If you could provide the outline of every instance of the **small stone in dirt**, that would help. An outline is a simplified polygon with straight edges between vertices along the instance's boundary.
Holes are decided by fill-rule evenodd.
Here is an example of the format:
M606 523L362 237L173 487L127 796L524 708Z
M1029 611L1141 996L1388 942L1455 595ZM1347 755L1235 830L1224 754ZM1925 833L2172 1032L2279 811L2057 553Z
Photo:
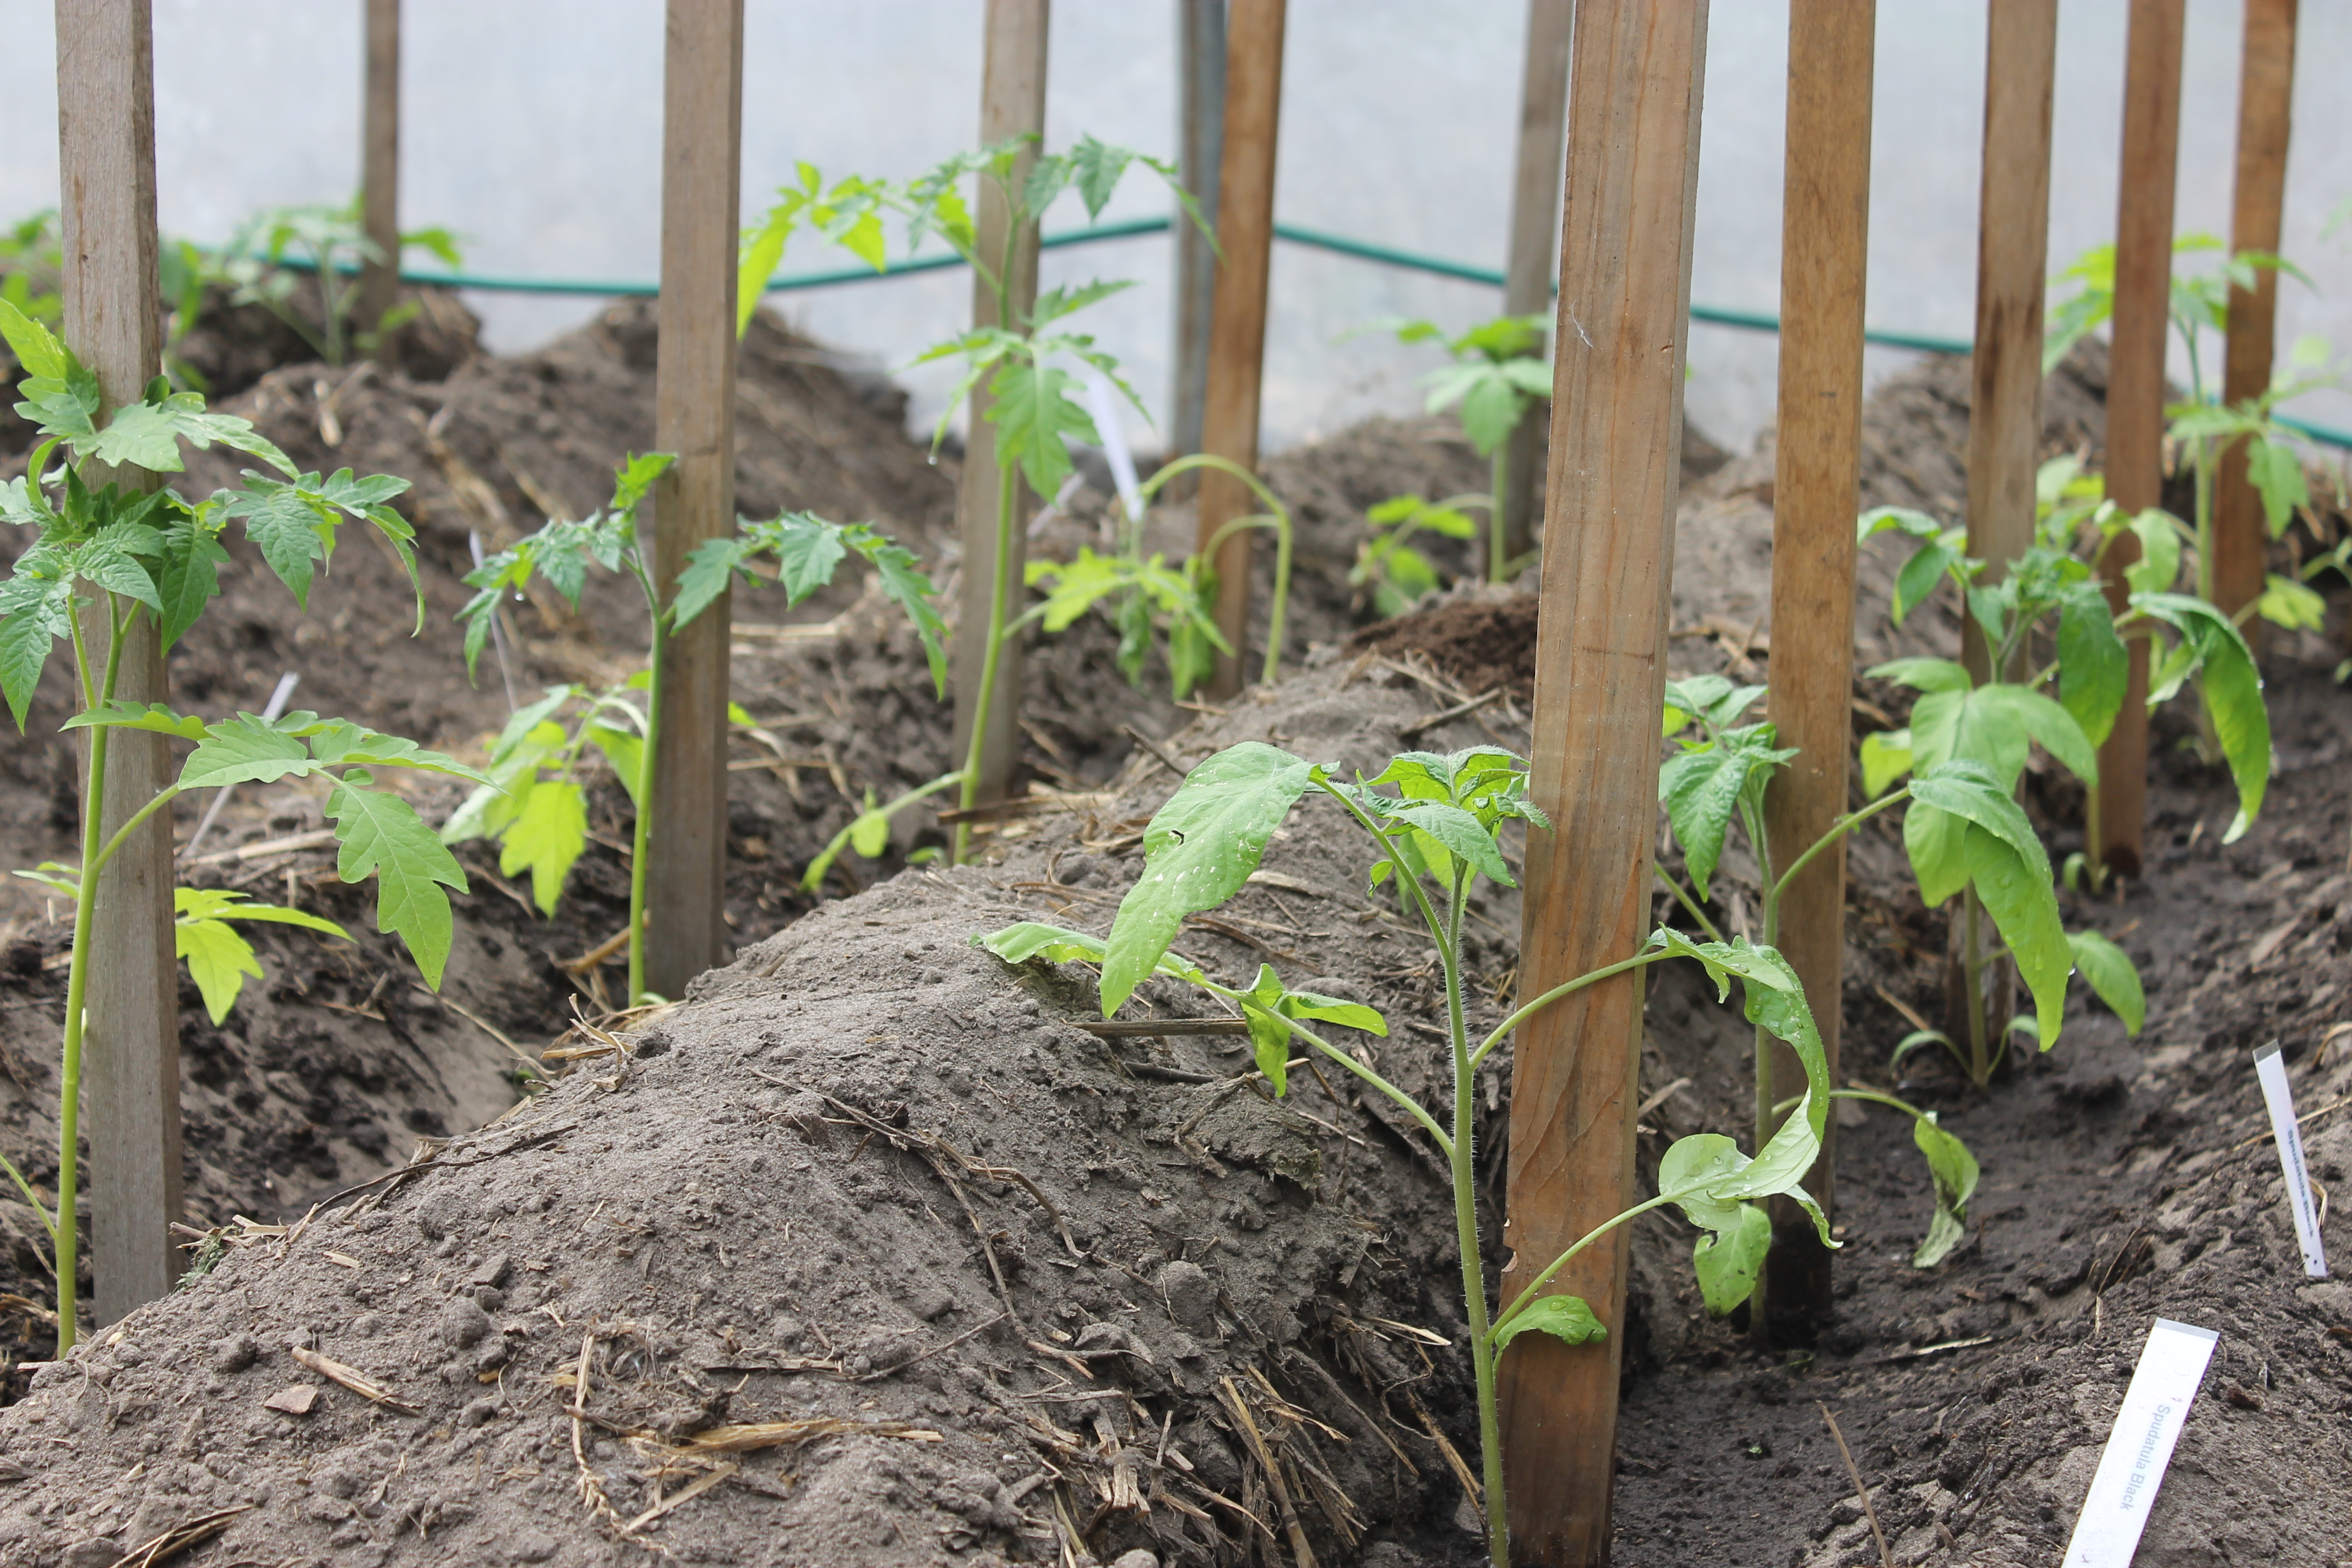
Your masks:
M314 1408L318 1392L316 1385L305 1383L291 1385L264 1401L264 1408L292 1415L306 1415Z
M460 1349L470 1347L493 1330L492 1321L479 1304L469 1297L458 1296L451 1299L442 1310L439 1321L440 1332L447 1342Z
M250 1334L237 1333L215 1342L209 1363L211 1369L217 1373L233 1374L248 1369L260 1358L262 1348L258 1342Z
M503 1286L511 1269L510 1256L502 1252L488 1257L468 1275L467 1284L478 1288L493 1289Z
M463 1408L458 1418L460 1425L468 1427L483 1426L498 1415L498 1403L494 1398L483 1397L471 1402Z
M2222 1396L2229 1405L2237 1409L2259 1412L2264 1409L2264 1401L2257 1394L2232 1382L2223 1388Z
M68 1549L61 1559L61 1568L111 1568L122 1556L121 1548L112 1540L101 1537L81 1542Z
M1192 1263L1180 1260L1170 1262L1161 1268L1156 1280L1174 1320L1184 1328L1198 1330L1208 1327L1213 1318L1218 1296L1214 1281L1204 1269Z
M1113 1563L1112 1568L1160 1568L1158 1558L1149 1550L1136 1549L1122 1554Z

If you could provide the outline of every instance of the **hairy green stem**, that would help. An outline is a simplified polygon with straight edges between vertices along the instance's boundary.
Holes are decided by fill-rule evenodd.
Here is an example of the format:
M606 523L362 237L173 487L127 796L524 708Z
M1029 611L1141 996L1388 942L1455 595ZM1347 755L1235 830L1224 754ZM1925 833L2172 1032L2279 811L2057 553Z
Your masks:
M992 580L979 689L975 697L959 798L960 808L969 811L977 805L981 773L1003 644L1006 634L1005 599L1009 591L1013 516L1019 474L1017 465L1004 462L1000 451L999 492ZM958 822L953 837L952 864L963 865L969 855L970 823Z
M651 819L654 816L656 762L667 638L657 587L642 563L642 542L635 571L649 605L651 630L645 721L636 791L636 812L633 828L628 924L627 992L631 1007L642 1005L646 998L645 938Z
M1653 949L1591 972L1552 988L1512 1012L1470 1056L1473 1067L1479 1063L1526 1018L1551 1004L1596 983L1662 961L1673 954L1663 949Z
M1553 1260L1496 1317L1489 1331L1490 1337L1498 1337L1529 1307L1543 1286L1585 1248L1611 1230L1651 1210L1705 1189L1702 1183L1670 1193L1664 1193L1616 1215L1591 1230Z
M1819 855L1865 819L1910 797L1911 786L1906 784L1864 807L1840 816L1822 837L1801 854L1771 883L1767 899L1768 926L1777 931L1778 904L1789 883Z
M1203 552L1211 557L1228 532L1243 526L1272 526L1277 535L1274 603L1269 615L1268 643L1261 683L1271 684L1277 679L1286 618L1294 549L1292 521L1287 508L1256 475L1228 459L1210 454L1191 454L1165 464L1138 488L1147 500L1176 475L1197 469L1212 469L1232 476L1250 489L1266 510L1265 517L1236 520L1222 528Z
M79 1227L77 1215L78 1191L79 1110L93 914L100 892L95 870L108 852L103 838L103 807L110 725L91 727L82 802L82 872L71 943L61 1065L57 1221L53 1228L58 1295L58 1358L62 1359L75 1343L78 1322ZM125 624L109 595L110 642L102 681L93 682L79 615L71 617L78 673L86 694L95 689L99 701L111 700L125 638Z
M1448 902L1445 941L1441 949L1446 994L1448 1033L1454 1068L1454 1139L1449 1159L1480 1432L1489 1552L1495 1568L1509 1568L1505 1479L1495 1369L1476 1212L1476 1179L1475 1159L1475 1066L1468 1051L1460 967L1461 935L1467 864L1456 859Z
M1283 1026L1288 1033L1320 1052L1338 1066L1358 1077L1413 1118L1430 1135L1450 1162L1454 1143L1443 1126L1413 1098L1349 1054L1330 1044L1296 1020L1261 1010L1257 1015ZM1193 982L1211 994L1246 1008L1247 995L1202 976Z

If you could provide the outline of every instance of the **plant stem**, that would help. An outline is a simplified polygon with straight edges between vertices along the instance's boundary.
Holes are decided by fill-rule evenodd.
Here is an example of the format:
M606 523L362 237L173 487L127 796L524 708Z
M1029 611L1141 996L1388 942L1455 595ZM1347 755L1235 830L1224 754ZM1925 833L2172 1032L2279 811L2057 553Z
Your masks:
M1450 1161L1454 1143L1442 1125L1416 1100L1350 1055L1340 1050L1297 1021L1276 1014L1262 1012L1258 1015L1284 1026L1290 1035L1319 1051L1338 1066L1358 1077L1418 1121ZM1238 1005L1247 1005L1246 994L1232 990L1202 976L1193 979L1204 990Z
M1532 1302L1542 1287L1581 1251L1610 1230L1643 1214L1703 1189L1703 1184L1668 1193L1664 1193L1610 1219L1587 1234L1552 1261L1496 1316L1489 1336L1499 1335Z
M93 868L103 860L103 808L108 748L111 726L92 727L82 800L82 877L74 921L61 1056L58 1215L54 1233L58 1298L58 1358L62 1359L73 1346L77 1331L79 1228L76 1209L78 1195L79 1110L93 911L100 893ZM124 627L109 595L110 640L103 683L94 688L79 615L71 616L78 672L86 694L95 689L100 700L110 700L124 639Z
M1964 930L1963 965L1971 1079L1980 1089L1988 1084L1991 1069L1987 1058L1987 1025L1980 980L1984 963L1979 952L1979 899L1972 880L1963 891Z
M1906 784L1865 806L1839 817L1822 837L1797 858L1770 885L1766 900L1768 911L1767 919L1770 929L1777 931L1778 902L1789 884L1812 859L1865 819L1910 797L1910 786Z
M1510 439L1508 435L1496 446L1491 458L1491 493L1487 550L1487 581L1496 584L1507 581L1508 564L1505 526L1505 512Z
M1482 1060L1518 1025L1534 1013L1568 995L1591 984L1673 956L1664 949L1643 951L1629 958L1588 973L1551 989L1511 1013L1470 1056L1473 1067Z
M1456 859L1448 905L1445 942L1441 951L1446 990L1448 1032L1454 1066L1454 1140L1449 1161L1479 1422L1489 1551L1495 1568L1509 1568L1505 1483L1494 1362L1477 1223L1475 1152L1475 1068L1467 1048L1459 957L1466 865Z
M959 798L960 808L970 811L976 804L1002 646L1006 635L1004 602L1009 590L1012 521L1019 473L1017 465L1005 462L1005 453L999 451L999 493L990 599L979 690L976 695ZM969 822L958 822L953 837L952 864L963 865L969 853Z
M1724 940L1718 929L1696 900L1694 895L1663 868L1653 865L1656 879L1668 889L1710 940L1720 942Z
M650 834L655 805L654 796L667 638L655 587L639 564L640 584L647 597L652 616L646 715L636 793L636 813L633 828L628 926L628 995L631 1007L642 1005L646 996L645 936Z

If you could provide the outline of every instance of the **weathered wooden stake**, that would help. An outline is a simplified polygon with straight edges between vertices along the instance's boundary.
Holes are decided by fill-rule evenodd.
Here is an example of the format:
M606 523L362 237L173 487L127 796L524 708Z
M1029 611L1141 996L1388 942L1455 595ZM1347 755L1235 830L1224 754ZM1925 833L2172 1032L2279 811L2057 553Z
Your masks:
M119 851L95 881L84 1050L96 1323L103 1325L170 1291L178 1272L168 1226L182 1216L182 1143L179 1092L178 969L173 937L172 831L168 814L159 814ZM59 0L56 12L61 165L64 339L94 374L109 408L137 402L161 368L162 331L158 298L152 17L149 0ZM102 802L83 801L83 810L99 809L107 834L168 785L175 771L165 737L117 729L110 741ZM116 698L137 703L169 700L157 622L140 612L117 675ZM84 617L100 649L107 646L107 611L101 605ZM155 482L145 471L124 467L110 477L143 489ZM131 616L141 606L118 595L114 612Z
M1977 309L1967 468L1968 552L1990 564L1984 582L1997 581L2032 542L2035 517L2035 479L2040 437L2040 407L2057 0L1990 0ZM1963 657L1980 682L1988 678L1989 654L1982 632L1970 616L1963 632Z
M955 755L965 755L981 690L995 564L1001 478L995 457L995 426L985 418L991 401L985 388L975 388L969 399L967 437L959 502L961 551L960 616L954 644ZM1050 0L988 0L980 142L991 147L1015 136L1044 132ZM1005 799L1019 763L1023 646L1014 637L1000 651L974 805ZM978 249L992 269L1003 265L1012 213L993 184L982 181L974 216ZM1033 308L1037 291L1037 225L1033 221L1011 238L1010 303L1016 318ZM1005 583L1005 620L1016 618L1024 597L1025 523L1033 499L1016 476L1013 484L1015 510ZM997 298L986 280L974 274L973 325L998 325ZM1031 165L1034 153L1022 156L1013 177L1016 191Z
M1583 0L1576 13L1535 703L1531 796L1553 818L1555 831L1528 834L1519 994L1527 997L1635 952L1648 933L1675 510L1678 489L1691 251L1707 9L1705 0ZM1518 1029L1513 1071L1504 1299L1590 1229L1637 1201L1634 1134L1643 990L1635 973L1579 991ZM1603 1343L1570 1348L1538 1333L1520 1337L1498 1368L1515 1563L1580 1565L1607 1563L1628 1239L1622 1227L1561 1270L1549 1288L1586 1299L1612 1331Z
M1286 0L1232 0L1229 10L1224 116L1215 227L1223 256L1216 269L1202 449L1254 472L1257 466L1263 361L1273 232L1273 205ZM1234 652L1219 656L1208 694L1228 698L1241 691L1248 654L1253 530L1236 530L1218 543L1215 537L1224 525L1256 510L1249 490L1231 475L1204 471L1199 486L1197 550L1213 551L1218 586L1215 619Z
M2292 106L2297 0L2247 0L2242 68L2237 160L2231 245L2232 251L2279 251ZM2268 535L2263 504L2247 478L2244 446L2239 442L2223 453L2214 499L2215 603L2233 616L2260 596L2265 585ZM2258 396L2269 389L2273 376L2278 274L2263 268L2252 289L2232 289L2229 297L2227 348L2222 395L2229 404ZM2266 624L2254 616L2242 627L2259 653L2265 640Z
M1769 710L1782 744L1799 752L1766 795L1767 832L1780 865L1818 840L1847 807L1852 693L1853 587L1859 479L1875 0L1790 0L1784 199ZM1837 1071L1844 929L1843 840L1793 879L1782 894L1773 939L1802 979L1834 1079ZM1831 1256L1804 1211L1790 1200L1773 1201L1774 1237L1754 1317L1769 1336L1808 1342L1831 1311ZM1770 1041L1769 1071L1759 1074L1757 1148L1779 1127L1774 1105L1804 1090L1805 1072L1792 1049ZM1804 1186L1825 1210L1834 1210L1834 1124Z
M2133 0L2127 37L2119 207L2106 416L2105 484L2107 497L2129 513L2161 505L2167 354L2185 0ZM2128 643L2128 676L2123 705L2100 752L2096 819L2099 858L2116 874L2137 878L2141 872L2147 761L2147 643ZM2099 564L2110 605L2119 614L2127 606L2128 588L2122 575L2141 555L2137 536L2122 531L2103 551Z
M1572 0L1529 0L1526 50L1504 299L1505 313L1522 316L1548 310L1550 301L1559 225ZM1519 560L1532 549L1546 406L1531 408L1510 438L1505 468L1506 489L1502 503L1506 558Z
M656 404L657 447L677 458L654 489L655 572L666 600L695 546L734 532L734 419L737 353L736 324L743 0L667 0L665 74L661 285ZM726 712L730 689L730 597L724 594L677 636L659 636L660 714L654 769L655 802L646 869L646 984L656 994L676 998L693 977L723 959L726 944L722 914L727 819Z
M361 331L373 332L397 300L399 264L399 102L401 0L365 0L365 75L362 129L362 193L364 233L384 258L362 262L354 312L354 327ZM374 353L380 360L390 353L389 343L379 339Z
M1180 174L1205 215L1216 214L1223 126L1226 39L1226 0L1178 0L1180 82ZM1180 209L1175 215L1176 300L1171 401L1168 421L1169 457L1186 455L1200 450L1205 405L1216 255L1210 242Z

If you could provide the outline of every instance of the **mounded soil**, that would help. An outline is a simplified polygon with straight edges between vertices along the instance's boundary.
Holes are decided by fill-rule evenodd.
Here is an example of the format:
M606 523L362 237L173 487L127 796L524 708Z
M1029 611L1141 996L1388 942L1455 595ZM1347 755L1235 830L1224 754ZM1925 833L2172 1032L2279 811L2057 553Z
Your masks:
M736 689L801 763L741 742L729 910L742 941L734 963L502 1117L511 1061L453 1002L534 1048L563 1026L564 958L617 928L617 853L583 861L572 902L551 926L487 885L464 909L446 1004L408 987L383 943L280 942L215 1047L189 1029L191 1153L191 1206L228 1225L217 1267L48 1368L0 1419L0 1563L102 1564L185 1521L239 1508L192 1561L621 1562L654 1546L708 1562L1290 1561L1292 1521L1321 1561L1452 1563L1477 1556L1447 1454L1473 1446L1443 1188L1427 1153L1381 1104L1302 1072L1277 1104L1216 1035L1103 1040L1083 969L999 963L967 939L1015 917L1104 929L1171 774L1118 732L1132 722L1182 765L1244 737L1369 769L1398 746L1524 741L1531 600L1470 589L1358 647L1300 654L1304 673L1223 713L1183 714L1107 678L1108 636L1085 625L1033 660L1034 767L1112 798L1000 837L982 868L903 871L814 910L789 886L859 787L941 772L944 722L911 645L848 584L795 617L832 635L743 640ZM2138 1561L2186 1564L2341 1561L2352 1375L2352 1296L2301 1276L2245 1049L2284 1040L2319 1180L2342 1182L2352 885L2351 715L2330 679L2332 633L2283 643L2270 683L2280 767L2263 821L2226 847L2227 781L2166 741L2151 791L2149 880L2069 911L2133 951L2151 990L2140 1037L2079 995L2060 1046L1978 1092L1922 1055L1889 1083L1887 1048L1940 998L1944 914L1916 906L1894 832L1857 834L1852 858L1845 1072L1938 1110L1986 1167L1967 1243L1937 1271L1908 1268L1930 1195L1906 1128L1876 1112L1843 1120L1839 1309L1809 1344L1767 1352L1697 1303L1678 1221L1642 1222L1627 1312L1616 1562L1823 1565L1878 1560L1816 1400L1837 1415L1897 1563L2046 1563L2062 1546L2150 1317L2175 1316L2224 1334ZM352 461L415 475L436 593L454 597L467 529L585 508L651 403L625 309L543 355L350 387L333 412ZM1268 851L1264 878L1182 945L1230 977L1271 961L1289 981L1381 1005L1391 1036L1352 1039L1402 1082L1426 1089L1440 1043L1428 947L1363 889L1359 848L1310 805ZM246 659L191 649L226 702L257 703L304 625L322 631L317 703L440 740L490 729L504 700L458 681L449 639L413 644L383 560L354 542L307 623L254 605ZM816 432L760 501L871 516L939 561L953 486L814 351L775 335L746 372L807 384L769 430ZM1676 548L1674 668L1769 674L1769 452L1736 461L1686 490ZM1270 466L1300 510L1300 641L1334 645L1350 630L1351 514L1394 490L1470 489L1477 461L1425 425L1351 435ZM1744 1126L1746 1031L1690 974L1660 974L1643 1042L1642 1174L1674 1135ZM1936 364L1873 401L1865 499L1958 510L1966 367ZM17 1088L7 1151L38 1151L55 1020L54 929L20 905L5 1036ZM643 645L614 604L519 616L530 682L613 671ZM54 853L74 805L60 754L23 744L5 753L16 852ZM222 864L236 876L364 925L365 901L300 851ZM1868 563L1857 662L1948 646L1948 620L1884 626L1892 561ZM1516 953L1517 904L1500 895L1473 921L1479 1016L1498 1018ZM246 395L289 450L335 384L285 370ZM2086 358L2053 381L2051 448L2097 444L2098 368ZM429 1136L404 1172L301 1221L310 1197L384 1173L401 1121ZM250 802L222 846L300 830L300 799ZM1483 1159L1498 1173L1508 1064L1484 1086ZM2037 779L2028 797L2065 849L2065 794ZM1900 693L1864 686L1859 728L1901 719ZM1737 861L1718 886L1718 919L1752 919ZM1176 1017L1202 1009L1156 982L1133 1011ZM1499 686L1503 697L1423 733L1414 721ZM323 1355L389 1399L375 1403L318 1372ZM866 879L938 831L917 818Z

